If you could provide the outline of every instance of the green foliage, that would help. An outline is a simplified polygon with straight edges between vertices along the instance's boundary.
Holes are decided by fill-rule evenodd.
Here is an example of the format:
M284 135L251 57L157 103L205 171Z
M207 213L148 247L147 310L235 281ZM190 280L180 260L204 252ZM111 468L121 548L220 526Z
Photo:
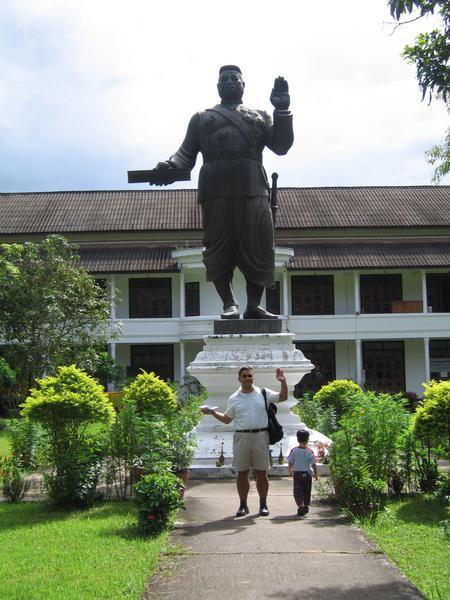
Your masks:
M435 145L428 151L425 154L428 163L432 165L436 165L432 180L433 183L438 184L444 176L450 172L450 128L446 131L446 135L440 144Z
M37 381L39 387L33 389L23 405L22 414L26 417L39 422L53 433L57 430L67 427L71 428L99 421L108 422L113 421L115 417L115 412L108 398L101 385L83 371L72 365L68 366L58 367L57 374Z
M196 438L192 430L199 422L203 416L200 410L201 401L192 397L180 405L176 411L169 418L167 424L167 428L169 444L166 453L166 455L173 471L179 471L188 468L192 462L197 444Z
M6 360L0 357L0 387L4 387L8 388L12 386L16 381L16 375L9 365Z
M306 425L310 428L320 432L329 437L333 432L337 430L337 425L336 410L333 405L328 406L324 406L319 399L317 399L309 394L304 394L302 398L300 399L295 411Z
M21 467L19 461L13 456L0 458L0 481L2 485L3 494L8 501L13 502L18 502L22 500L31 483L26 480L25 474Z
M387 487L397 466L401 445L401 436L407 424L406 400L397 396L367 392L353 397L353 402L344 413L339 424L340 429L332 435L333 443L329 454L330 466L336 486L338 499L353 511L364 512L372 510L377 507L382 493Z
M335 409L337 418L339 418L347 406L349 402L351 403L355 397L359 396L362 392L360 386L351 380L334 380L320 389L314 396L314 400L319 402L324 406L331 406Z
M400 446L401 435L407 424L407 413L405 407L406 402L402 397L381 393L367 392L359 396L354 406L347 411L341 421L341 425L346 425L356 433L361 444L366 449L367 462L370 474L375 479L387 482L390 473L397 463Z
M446 504L448 504L450 497L450 472L440 474L436 483L434 494L436 498Z
M52 473L44 478L50 496L58 506L85 506L93 501L100 468L102 448L88 436L86 430L88 425L99 422L110 423L115 419L115 413L101 385L81 370L72 365L68 367L59 367L56 375L37 382L40 388L33 389L23 406L22 412L24 416L41 424L49 435L49 459L53 469Z
M336 494L339 502L356 514L363 514L377 509L385 486L383 481L373 479L370 473L366 451L348 422L343 427L332 435L333 442L329 454L330 467Z
M139 419L133 405L127 404L119 411L115 420L110 426L108 431L107 452L108 457L107 462L108 475L114 485L119 496L122 500L126 500L127 496L132 494L133 486L133 467L137 465L138 461L139 447Z
M151 418L158 416L168 416L176 409L177 405L176 395L172 387L167 383L163 381L152 372L148 373L144 371L131 383L124 388L124 402L130 402L134 404L138 413Z
M80 438L75 445L71 444L66 448L58 448L58 454L53 453L53 460L56 471L51 474L44 474L44 482L49 496L56 506L67 508L91 506L96 497L96 490L101 469L103 454L101 445L88 438Z
M439 28L429 32L420 33L416 38L413 45L408 45L404 48L403 55L406 60L416 66L416 74L423 100L427 95L430 103L434 97L444 101L449 107L450 91L450 45L448 41L450 37L450 3L446 0L388 0L391 14L402 25L401 17L416 13L418 18L431 14L439 15L441 23ZM433 177L433 182L438 183L444 175L450 172L450 130L447 130L446 136L442 144L435 146L425 153L429 164L436 165Z
M114 358L108 354L108 352L103 351L98 353L98 358L95 370L94 376L103 383L107 384L109 383L114 385L116 389L122 389L127 379L126 370L120 363L116 362Z
M427 446L437 446L442 443L447 452L450 452L450 381L432 381L424 385L425 391L423 400L417 408L413 425L414 433L417 437L425 442Z
M10 440L12 453L16 458L21 467L28 469L36 469L42 461L47 443L47 438L41 426L27 418L10 419L7 431Z
M97 360L97 353L111 336L109 317L109 302L105 292L95 284L94 278L79 265L79 259L73 247L62 236L51 236L39 243L5 244L0 245L0 337L4 342L5 357L14 369L19 381L28 387L32 386L35 378L54 373L57 366L74 363L92 370Z
M182 506L182 500L180 494L181 483L178 477L169 472L164 473L144 475L135 486L135 501L138 507L139 525L142 531L149 534L154 535L158 533L169 526L171 517L176 510Z

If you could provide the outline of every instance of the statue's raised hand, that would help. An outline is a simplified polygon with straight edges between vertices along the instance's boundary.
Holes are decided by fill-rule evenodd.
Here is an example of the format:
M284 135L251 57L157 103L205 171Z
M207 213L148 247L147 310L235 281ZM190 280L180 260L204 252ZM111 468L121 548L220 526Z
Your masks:
M273 88L271 93L270 100L275 109L280 110L287 110L290 104L290 100L288 82L282 77L280 76L275 79Z

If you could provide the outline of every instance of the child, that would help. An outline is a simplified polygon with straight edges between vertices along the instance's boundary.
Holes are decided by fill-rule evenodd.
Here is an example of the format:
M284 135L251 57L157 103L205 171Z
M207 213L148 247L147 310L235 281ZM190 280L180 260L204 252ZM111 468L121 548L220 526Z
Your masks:
M312 474L317 481L317 468L314 454L312 450L307 447L309 438L309 431L300 429L297 433L298 447L293 448L288 457L288 470L289 476L293 476L293 495L298 507L297 516L303 516L308 514L311 495L312 479Z

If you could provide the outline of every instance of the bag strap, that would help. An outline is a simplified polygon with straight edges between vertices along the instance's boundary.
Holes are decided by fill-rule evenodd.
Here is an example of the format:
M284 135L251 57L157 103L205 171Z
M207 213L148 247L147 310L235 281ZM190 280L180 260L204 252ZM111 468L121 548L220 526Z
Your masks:
M268 410L267 401L267 396L265 388L261 388L261 392L264 398L265 404L267 415L269 414Z

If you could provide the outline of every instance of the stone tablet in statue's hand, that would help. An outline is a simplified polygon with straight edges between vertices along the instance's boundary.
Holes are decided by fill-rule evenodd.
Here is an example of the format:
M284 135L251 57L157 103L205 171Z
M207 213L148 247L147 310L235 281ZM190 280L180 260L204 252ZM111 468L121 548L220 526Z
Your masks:
M287 110L290 104L290 100L288 82L282 77L280 76L275 79L273 88L271 93L270 100L272 104L276 110Z

